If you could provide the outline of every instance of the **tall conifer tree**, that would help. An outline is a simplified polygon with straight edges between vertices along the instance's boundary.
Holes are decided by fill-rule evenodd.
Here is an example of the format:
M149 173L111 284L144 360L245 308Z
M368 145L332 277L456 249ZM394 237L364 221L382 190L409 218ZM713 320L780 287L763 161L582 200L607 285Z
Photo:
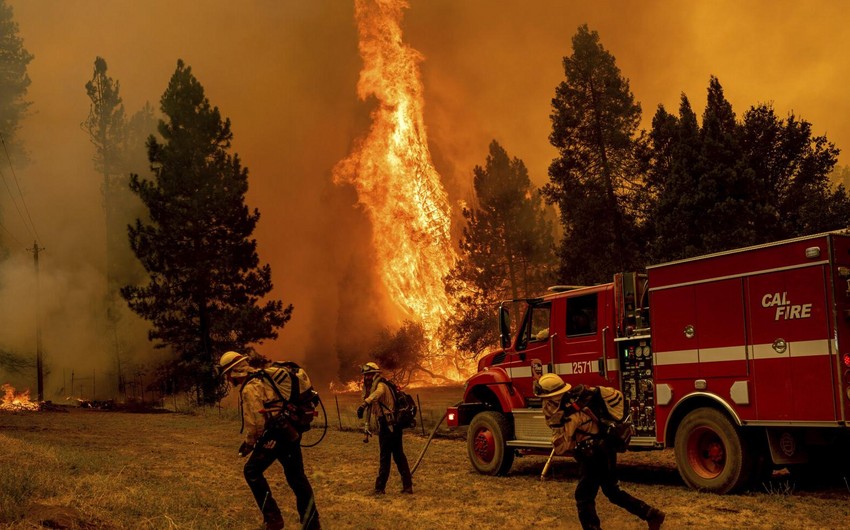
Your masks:
M18 34L19 29L18 25L14 20L12 7L7 4L6 0L0 0L0 130L11 156L18 164L22 164L26 159L22 145L16 137L16 133L25 114L30 104L26 99L27 90L31 82L27 72L27 67L34 57L23 47L23 41Z
M543 189L548 201L559 205L564 232L560 250L560 279L569 283L591 283L610 280L612 273L634 267L638 260L638 242L635 204L638 188L635 158L637 145L636 133L641 114L640 105L634 101L627 79L622 76L613 56L602 46L598 33L582 25L572 40L573 54L563 59L566 78L557 88L553 104L551 142L560 152L549 168L550 183Z
M232 349L249 353L253 344L277 337L277 331L291 318L292 306L284 307L280 300L264 300L272 288L270 266L259 266L256 240L250 238L260 217L257 210L250 211L244 202L248 186L248 172L237 156L229 153L232 137L229 118L222 121L218 108L211 106L200 83L181 59L161 100L161 110L165 117L158 126L162 142L151 136L148 141L149 161L155 173L151 180L132 175L130 186L148 208L149 222L139 219L130 229L131 247L150 276L146 286L127 286L121 289L131 308L152 324L151 338L157 347L170 347L177 356L172 367L184 385L196 389L198 402L212 403L221 397L222 386L215 373L216 359L224 352Z
M474 175L475 205L462 209L467 222L460 245L460 259L446 279L447 292L459 301L460 307L450 318L445 328L452 335L451 340L462 351L473 357L498 341L498 330L493 324L495 307L500 300L537 295L551 284L555 259L551 223L545 218L541 196L533 187L524 163L516 158L511 159L508 154L497 142L493 141L484 167L476 166L473 171Z

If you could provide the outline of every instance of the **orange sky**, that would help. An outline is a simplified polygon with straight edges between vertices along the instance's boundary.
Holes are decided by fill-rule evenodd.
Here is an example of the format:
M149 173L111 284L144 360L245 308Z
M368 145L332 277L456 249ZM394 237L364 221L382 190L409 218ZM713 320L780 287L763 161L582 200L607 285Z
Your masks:
M41 267L59 280L49 285L83 292L103 268L103 233L99 181L91 165L92 148L79 125L87 117L89 104L84 88L96 56L105 57L131 114L148 101L156 106L180 57L191 66L213 104L232 120L234 148L250 171L249 206L259 208L262 216L256 233L261 260L271 263L275 285L274 296L295 305L294 317L277 342L260 349L271 356L301 358L305 350L332 353L341 321L373 303L354 288L368 258L360 214L351 208L355 198L332 186L331 170L368 126L368 106L356 100L355 87L360 66L352 4L341 0L146 0L10 0L26 48L36 56L29 67L31 112L20 130L34 163L17 174L43 245L48 248ZM681 92L688 94L696 111L701 113L710 74L718 76L739 117L753 103L773 101L780 116L792 110L841 147L850 146L850 55L850 20L844 2L750 1L602 1L412 0L404 20L405 40L424 55L422 70L432 156L454 201L468 195L473 165L484 163L489 142L496 138L510 154L524 160L535 183L543 185L554 151L548 143L550 102L556 85L563 79L562 58L570 53L571 37L582 22L597 30L642 106L646 125L660 103L675 113ZM70 342L54 329L52 343L82 354L85 342ZM8 206L3 206L5 225L15 232ZM67 292L44 293L62 304ZM21 227L16 236L27 245L30 239Z

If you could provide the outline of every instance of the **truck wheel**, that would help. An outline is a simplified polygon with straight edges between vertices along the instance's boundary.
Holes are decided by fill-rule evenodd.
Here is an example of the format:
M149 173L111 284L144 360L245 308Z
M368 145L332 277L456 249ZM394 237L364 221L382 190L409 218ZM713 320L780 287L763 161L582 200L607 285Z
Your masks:
M512 464L514 456L514 451L506 446L506 440L512 437L513 428L507 418L502 413L488 411L477 414L472 420L469 427L467 437L467 447L469 458L473 466L479 473L489 475L503 475L508 472Z
M699 408L688 414L677 428L675 440L675 453L678 470L685 483L693 488L723 494L734 491L742 487L750 477L751 460L745 440L725 415L715 409Z

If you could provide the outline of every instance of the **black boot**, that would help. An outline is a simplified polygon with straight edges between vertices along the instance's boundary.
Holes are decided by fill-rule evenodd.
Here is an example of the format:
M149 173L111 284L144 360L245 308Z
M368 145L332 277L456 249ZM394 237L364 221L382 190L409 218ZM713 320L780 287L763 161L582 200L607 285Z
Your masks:
M651 508L647 514L646 519L648 526L648 530L659 530L661 527L667 515L662 511L655 508Z

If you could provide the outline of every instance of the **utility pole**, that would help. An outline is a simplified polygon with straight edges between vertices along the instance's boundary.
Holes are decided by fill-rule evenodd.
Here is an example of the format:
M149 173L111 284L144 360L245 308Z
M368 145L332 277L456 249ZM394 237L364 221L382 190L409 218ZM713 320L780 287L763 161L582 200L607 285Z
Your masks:
M39 273L39 252L46 249L42 247L39 247L37 241L35 241L32 250L34 257L34 264L36 280L36 343L37 365L37 379L38 401L44 401L43 368L42 347L42 343L40 321L40 305L39 296L40 292Z

